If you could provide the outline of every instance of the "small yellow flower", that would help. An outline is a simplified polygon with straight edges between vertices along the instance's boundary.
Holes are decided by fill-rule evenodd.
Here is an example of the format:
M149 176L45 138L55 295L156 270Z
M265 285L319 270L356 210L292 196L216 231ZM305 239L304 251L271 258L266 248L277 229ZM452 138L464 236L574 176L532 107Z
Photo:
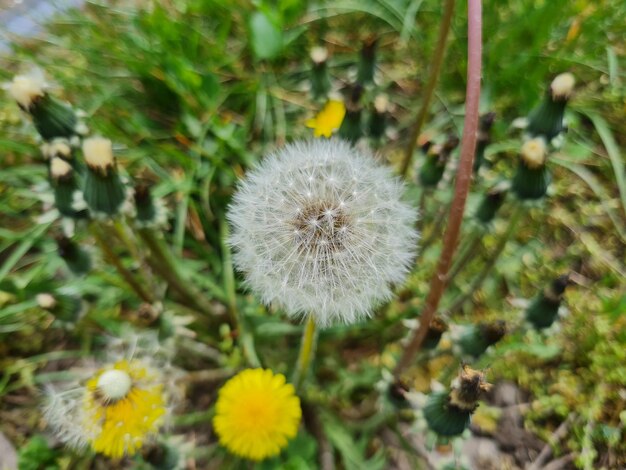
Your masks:
M273 374L272 370L256 369L247 369L234 376L221 388L216 405L216 413L213 423L221 444L234 454L246 458L257 461L277 455L297 433L301 417L300 401L296 395L293 385L287 383L284 374Z
M314 136L317 137L323 136L328 138L332 136L333 132L335 132L340 128L346 112L345 104L341 101L335 100L329 100L321 111L313 118L306 121L306 126L314 129Z
M93 450L112 458L120 458L125 455L132 455L140 449L147 438L155 434L161 425L166 411L163 387L159 382L157 373L147 368L140 362L123 360L100 370L87 382L83 398L83 425Z

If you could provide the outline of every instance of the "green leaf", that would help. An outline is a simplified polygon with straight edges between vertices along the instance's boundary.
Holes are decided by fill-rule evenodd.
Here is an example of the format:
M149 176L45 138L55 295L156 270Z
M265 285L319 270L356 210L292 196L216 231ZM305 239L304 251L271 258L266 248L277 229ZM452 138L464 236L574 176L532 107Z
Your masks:
M264 12L258 11L252 15L249 22L250 32L250 40L253 51L256 58L261 60L266 59L272 59L278 56L283 49L284 43L282 29L282 25L276 25Z
M613 134L607 122L600 116L593 113L585 113L593 123L600 138L607 152L611 162L615 176L621 199L622 209L626 212L626 175L624 166L624 162L621 157L619 148L613 136Z
M558 157L552 157L551 161L574 173L586 183L597 196L601 202L603 208L610 218L616 229L616 231L622 240L626 240L626 232L620 220L619 216L611 206L607 202L610 198L606 190L594 175L593 173L583 166Z

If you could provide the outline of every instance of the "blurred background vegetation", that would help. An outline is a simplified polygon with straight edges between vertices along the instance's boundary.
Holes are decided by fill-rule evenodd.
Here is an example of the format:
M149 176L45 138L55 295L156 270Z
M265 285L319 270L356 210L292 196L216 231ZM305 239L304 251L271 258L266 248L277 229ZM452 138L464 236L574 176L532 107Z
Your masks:
M31 438L44 432L38 407L41 386L62 377L77 359L98 353L105 335L119 335L126 326L186 331L177 365L189 372L187 399L179 411L174 433L193 437L198 468L223 468L233 464L217 446L210 430L210 408L220 381L245 363L240 344L251 340L264 365L285 373L295 359L301 326L267 311L234 280L225 243L224 213L237 179L267 151L295 138L312 136L304 124L324 103L312 99L308 90L311 47L323 44L330 52L329 67L335 91L342 92L354 81L359 53L364 41L378 40L376 87L364 101L383 91L394 105L385 139L372 143L393 165L399 161L425 83L441 17L441 2L432 0L242 1L204 0L88 2L47 22L44 32L32 38L11 38L10 49L1 60L0 81L9 81L14 74L37 64L58 86L53 92L86 112L91 131L113 139L123 172L150 182L155 195L166 200L170 216L167 236L183 273L196 283L219 311L234 309L244 313L248 336L236 336L225 324L217 331L208 320L165 300L169 318L158 322L141 314L141 302L102 260L88 277L69 276L52 238L59 224L42 211L51 203L35 130L5 93L0 98L0 430L18 447L49 445ZM511 123L534 108L554 74L569 71L577 77L576 93L568 108L566 144L550 160L554 183L547 199L529 210L488 276L453 318L461 323L521 317L523 303L564 272L576 272L576 284L566 292L569 314L549 336L514 331L473 366L489 367L490 382L511 381L524 391L524 427L550 445L555 456L571 456L568 464L583 468L625 468L626 320L626 187L623 156L626 122L626 3L620 0L578 1L520 0L508 2L484 1L484 62L481 110L498 113L487 152L488 166L472 188L467 213L471 214L486 187L513 174L519 142ZM402 296L368 323L355 328L335 327L322 331L315 383L307 393L325 408L320 419L340 468L394 468L388 448L377 427L361 428L359 419L367 416L381 365L391 367L406 331L398 321L420 311L441 246L435 241L424 250ZM436 138L450 132L461 135L466 67L466 5L458 2L445 62L424 134ZM89 306L79 320L58 318L37 306L35 295L44 292L81 296ZM294 441L276 468L317 468L314 457L321 442L313 427ZM452 189L446 178L425 204L424 235L437 229L439 208L450 200ZM479 256L448 289L443 305L451 305L484 269ZM416 366L409 374L411 385L423 391L451 361ZM107 468L91 461L76 466L76 458L53 448L49 466L23 468ZM505 227L510 209L506 207L482 240L486 252L492 251ZM567 421L565 435L555 439L553 432Z

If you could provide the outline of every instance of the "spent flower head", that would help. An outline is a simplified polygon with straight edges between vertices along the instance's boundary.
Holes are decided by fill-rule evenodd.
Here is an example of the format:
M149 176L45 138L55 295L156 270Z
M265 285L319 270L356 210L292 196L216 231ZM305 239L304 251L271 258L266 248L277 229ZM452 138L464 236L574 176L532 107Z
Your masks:
M135 334L131 331L123 331L119 338L113 338L107 343L105 363L84 363L77 381L64 383L49 389L44 413L44 417L59 439L75 449L87 448L111 458L116 459L136 454L145 444L155 441L161 430L167 423L173 403L179 396L175 383L178 373L169 363L172 351L157 339L156 334L150 333Z
M231 243L235 251L234 259L237 268L245 274L247 285L268 304L276 303L291 316L312 315L318 325L324 326L336 322L352 323L369 315L373 307L391 297L391 285L401 283L407 274L416 250L417 233L413 230L417 212L403 200L404 186L386 167L376 162L373 157L354 148L344 141L334 139L295 142L266 157L242 182L229 209L228 218L232 225Z
M44 412L45 418L61 440L75 448L89 447L94 451L115 459L134 454L149 440L157 435L167 413L167 397L164 389L163 378L159 370L151 368L146 362L135 359L118 361L100 368L80 387L63 392L49 392L49 400Z

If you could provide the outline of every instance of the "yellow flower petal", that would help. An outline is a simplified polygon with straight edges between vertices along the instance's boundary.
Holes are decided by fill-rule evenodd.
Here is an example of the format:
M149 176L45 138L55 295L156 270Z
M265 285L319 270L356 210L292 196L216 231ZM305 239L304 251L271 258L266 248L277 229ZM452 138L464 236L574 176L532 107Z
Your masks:
M346 111L344 103L342 101L334 100L329 100L321 111L313 118L309 119L304 123L308 127L314 129L314 136L317 137L323 136L328 138L341 127Z
M222 387L219 393L213 424L221 444L234 454L246 458L258 461L277 455L297 433L301 417L300 402L292 385L287 383L283 374L273 374L272 370L256 369L246 369L231 379Z

